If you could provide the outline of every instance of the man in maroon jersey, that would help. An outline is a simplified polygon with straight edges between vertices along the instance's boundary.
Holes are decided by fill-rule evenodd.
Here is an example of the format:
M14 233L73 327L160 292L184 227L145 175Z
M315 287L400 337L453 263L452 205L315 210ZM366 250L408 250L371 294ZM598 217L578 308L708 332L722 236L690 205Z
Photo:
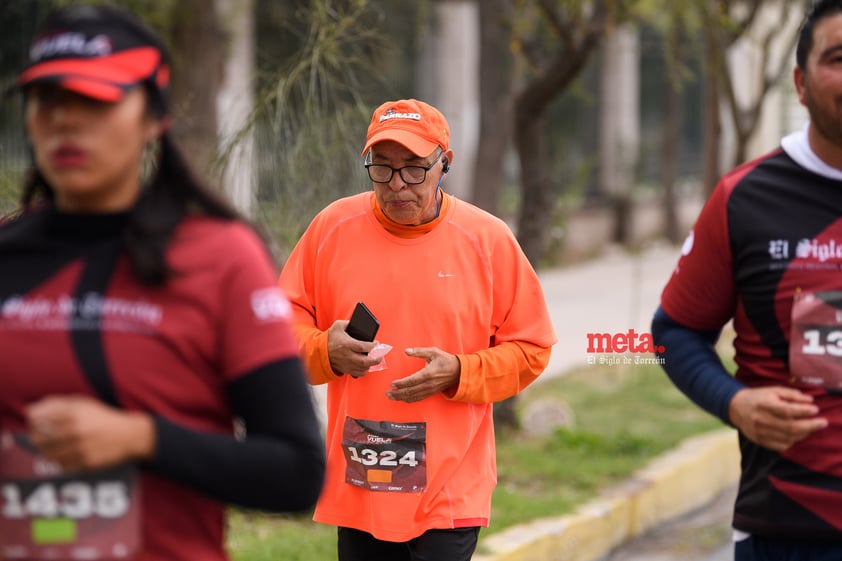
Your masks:
M794 79L801 103L807 107L811 119L805 129L783 138L779 149L736 168L722 178L686 240L677 266L665 289L652 328L656 344L663 347L664 368L677 387L701 407L738 429L742 456L742 472L733 520L736 560L842 560L842 294L842 38L842 0L821 0L814 5L803 22L797 47ZM713 347L722 327L733 319L737 374L733 378L724 368Z

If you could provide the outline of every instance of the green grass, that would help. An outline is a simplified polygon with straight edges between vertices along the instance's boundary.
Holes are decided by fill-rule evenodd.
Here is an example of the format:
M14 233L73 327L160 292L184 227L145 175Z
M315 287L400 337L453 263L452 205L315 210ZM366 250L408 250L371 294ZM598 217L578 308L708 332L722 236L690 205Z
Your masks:
M544 437L500 437L498 441L498 485L493 498L491 527L481 532L479 547L481 551L483 537L513 525L541 517L566 514L593 497L603 488L620 482L660 453L674 446L686 437L720 427L720 422L700 411L673 387L658 366L627 367L615 366L581 368L559 378L546 381L522 394L518 406L522 412L532 400L562 399L574 412L575 425ZM336 529L311 522L309 517L270 516L232 511L229 538L230 551L236 561L265 561L281 559L288 561L327 561L335 559Z
M233 510L229 517L228 547L234 559L240 561L327 561L336 559L336 528L312 522L309 515L291 516L257 514Z
M722 423L694 407L669 381L659 367L651 366L624 369L621 365L601 368L583 368L541 384L540 399L557 399L565 401L575 414L575 427L562 429L547 437L510 439L498 443L498 485L493 497L491 526L484 533L492 533L509 526L539 517L563 514L596 495L600 489L619 482L660 453L669 449L688 436L717 428ZM522 410L533 396L527 395L519 404Z

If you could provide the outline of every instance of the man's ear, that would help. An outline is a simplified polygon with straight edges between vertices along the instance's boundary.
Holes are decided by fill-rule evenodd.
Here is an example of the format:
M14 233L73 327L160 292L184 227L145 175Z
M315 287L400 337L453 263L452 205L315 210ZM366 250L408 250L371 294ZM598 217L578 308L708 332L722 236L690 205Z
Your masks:
M796 66L793 72L793 76L794 84L799 100L802 105L805 105L806 79L806 72L796 65Z
M443 173L447 173L451 169L453 161L453 154L452 150L447 150L442 157L443 169Z

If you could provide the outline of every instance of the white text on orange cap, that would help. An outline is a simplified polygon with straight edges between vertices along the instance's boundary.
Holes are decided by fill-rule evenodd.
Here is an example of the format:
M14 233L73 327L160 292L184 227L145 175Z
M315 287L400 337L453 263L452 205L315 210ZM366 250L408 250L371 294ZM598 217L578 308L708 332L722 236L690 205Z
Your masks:
M391 110L382 115L379 119L379 122L392 119L409 119L419 121L421 120L421 115L418 113L398 113Z

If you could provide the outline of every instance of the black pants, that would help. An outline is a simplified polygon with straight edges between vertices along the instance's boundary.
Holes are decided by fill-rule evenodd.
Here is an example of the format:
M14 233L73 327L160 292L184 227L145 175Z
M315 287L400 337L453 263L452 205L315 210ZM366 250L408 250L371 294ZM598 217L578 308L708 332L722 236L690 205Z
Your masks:
M338 561L470 561L477 544L479 527L439 530L429 530L423 534L406 542L392 542L379 540L367 532L345 527L338 527Z
M842 544L834 543L824 543L811 540L791 540L754 536L735 543L735 561L839 561L842 557Z

